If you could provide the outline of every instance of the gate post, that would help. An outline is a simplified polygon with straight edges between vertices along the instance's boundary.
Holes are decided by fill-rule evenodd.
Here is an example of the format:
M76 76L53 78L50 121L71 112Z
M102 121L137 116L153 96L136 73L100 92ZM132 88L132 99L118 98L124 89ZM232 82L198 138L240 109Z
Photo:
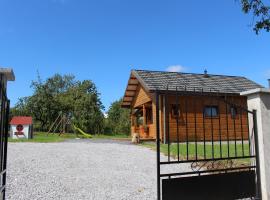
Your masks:
M247 97L248 110L253 110L253 117L254 122L253 123L254 126L255 140L257 136L257 143L258 147L257 152L259 153L255 156L258 157L260 170L260 175L259 179L261 180L261 192L262 200L270 200L270 130L269 126L270 122L270 90L265 88L260 88L244 92L240 94Z
M160 185L160 129L159 112L159 94L160 93L156 92L156 103L155 101L156 105L156 145L157 151L156 149L157 155L157 200L160 200L161 196Z

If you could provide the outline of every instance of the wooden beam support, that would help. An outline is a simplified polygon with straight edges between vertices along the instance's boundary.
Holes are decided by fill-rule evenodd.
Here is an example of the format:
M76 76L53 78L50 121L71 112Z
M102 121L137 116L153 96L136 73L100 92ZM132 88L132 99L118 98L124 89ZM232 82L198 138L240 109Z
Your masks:
M129 83L128 86L138 86L138 83Z
M127 97L125 96L123 100L126 101L132 101L133 99L133 97Z
M139 85L128 85L127 88L127 90L137 90L138 86Z
M144 103L143 105L143 124L145 127L146 123L146 109Z

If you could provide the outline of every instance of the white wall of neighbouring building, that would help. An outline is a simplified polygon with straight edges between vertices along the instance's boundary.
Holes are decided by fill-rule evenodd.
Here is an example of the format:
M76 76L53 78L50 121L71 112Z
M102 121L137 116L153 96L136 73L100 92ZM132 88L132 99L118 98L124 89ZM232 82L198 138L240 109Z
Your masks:
M11 125L11 133L12 139L23 139L21 138L29 139L30 137L30 125L23 125L24 128L22 132L25 134L23 135L18 135L18 136L14 133L18 132L16 127L18 126L16 125Z

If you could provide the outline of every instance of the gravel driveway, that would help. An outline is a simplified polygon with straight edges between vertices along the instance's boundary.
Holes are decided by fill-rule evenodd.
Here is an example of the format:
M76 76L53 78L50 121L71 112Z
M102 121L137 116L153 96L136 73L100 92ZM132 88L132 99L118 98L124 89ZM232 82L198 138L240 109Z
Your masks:
M154 151L137 145L132 145L127 142L116 142L104 140L89 141L83 140L73 140L68 142L56 143L10 143L8 149L7 199L14 200L58 199L69 200L81 199L90 200L105 200L109 199L116 200L156 200L156 155Z

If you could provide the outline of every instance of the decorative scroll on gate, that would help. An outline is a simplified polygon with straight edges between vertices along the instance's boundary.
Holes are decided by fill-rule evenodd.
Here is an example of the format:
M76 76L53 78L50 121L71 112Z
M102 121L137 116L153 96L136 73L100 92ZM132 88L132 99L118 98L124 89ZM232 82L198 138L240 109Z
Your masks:
M183 199L187 200L191 199L210 200L257 199L261 199L260 177L258 151L256 115L256 111L249 111L246 107L246 100L240 96L223 94L211 90L207 92L196 88L191 92L184 89L180 90L177 87L174 92L168 91L156 91L156 113L157 137L157 155L157 191L158 199L169 200ZM166 147L166 160L164 160L164 155L161 151L161 145Z

